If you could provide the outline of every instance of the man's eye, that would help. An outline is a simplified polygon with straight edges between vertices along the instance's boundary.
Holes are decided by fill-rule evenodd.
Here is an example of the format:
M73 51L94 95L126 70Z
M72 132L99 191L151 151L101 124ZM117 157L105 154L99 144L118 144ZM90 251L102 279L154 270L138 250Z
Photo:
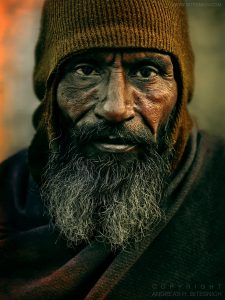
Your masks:
M144 67L143 67L137 70L133 76L135 76L141 78L147 79L153 76L157 75L157 70L152 67L148 66Z
M88 76L99 75L99 73L91 66L86 65L78 67L75 71L75 73L81 76Z

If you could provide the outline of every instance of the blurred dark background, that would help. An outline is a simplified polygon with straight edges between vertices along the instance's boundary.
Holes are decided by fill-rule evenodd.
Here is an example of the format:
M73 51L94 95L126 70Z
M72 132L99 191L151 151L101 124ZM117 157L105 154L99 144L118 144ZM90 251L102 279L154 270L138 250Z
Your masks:
M38 101L34 95L32 86L33 54L39 28L40 13L43 0L2 0L0 4L0 98L0 161L4 159L18 150L28 146L34 133L31 121L31 117L34 110L38 106ZM225 20L225 0L214 1L207 0L191 1L185 0L189 15L190 32L196 60L195 75L196 73L195 93L190 108L192 114L198 122L199 127L217 135L221 135L225 137Z

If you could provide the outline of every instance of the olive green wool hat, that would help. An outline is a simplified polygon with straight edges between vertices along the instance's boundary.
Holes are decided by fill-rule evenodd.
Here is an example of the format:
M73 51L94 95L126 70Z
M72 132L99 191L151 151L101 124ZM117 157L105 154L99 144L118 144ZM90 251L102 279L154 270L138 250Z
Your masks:
M34 88L37 96L42 102L34 117L34 121L37 132L31 145L29 155L31 170L33 175L37 180L47 159L49 143L57 138L57 118L54 81L60 66L67 58L91 49L125 49L152 50L170 54L176 63L179 94L174 122L170 137L176 152L176 158L172 165L177 165L184 150L192 124L191 119L187 111L187 103L191 99L193 88L193 54L188 33L187 17L184 3L180 0L47 0L44 5L41 22L41 27L35 55L34 82Z

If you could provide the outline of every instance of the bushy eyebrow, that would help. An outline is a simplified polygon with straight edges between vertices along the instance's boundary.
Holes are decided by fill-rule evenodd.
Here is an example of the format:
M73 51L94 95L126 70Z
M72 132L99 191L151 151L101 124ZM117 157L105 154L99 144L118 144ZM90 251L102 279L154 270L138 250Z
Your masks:
M137 67L141 66L150 65L154 66L158 68L165 69L168 67L168 64L163 60L159 58L155 57L142 57L140 58L136 58L128 61L123 62L123 65L126 67L133 66Z

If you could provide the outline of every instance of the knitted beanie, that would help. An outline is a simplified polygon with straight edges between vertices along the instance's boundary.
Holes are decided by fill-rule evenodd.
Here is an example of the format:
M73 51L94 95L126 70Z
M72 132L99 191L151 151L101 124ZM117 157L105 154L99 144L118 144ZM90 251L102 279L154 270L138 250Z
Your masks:
M178 75L178 98L176 106L176 113L173 127L170 134L170 138L175 149L175 155L173 166L177 165L183 153L192 124L187 108L187 103L191 99L193 88L193 65L194 59L188 33L187 17L184 2L179 0L55 0L46 0L43 9L40 33L36 49L36 57L34 72L34 88L37 96L42 102L34 117L34 122L37 132L32 142L29 152L30 167L34 177L37 181L47 160L49 143L57 138L58 134L57 129L57 113L55 109L55 91L54 80L61 65L67 58L91 49L125 49L152 50L170 54L176 63Z

